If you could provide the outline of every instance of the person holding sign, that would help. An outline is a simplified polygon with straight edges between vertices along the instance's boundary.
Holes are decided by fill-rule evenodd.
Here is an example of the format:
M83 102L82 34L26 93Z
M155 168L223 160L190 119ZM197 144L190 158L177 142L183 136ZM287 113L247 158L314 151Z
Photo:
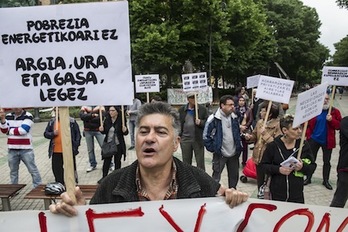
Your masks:
M136 137L136 150L137 160L127 167L115 171L106 177L99 186L90 202L92 204L104 204L109 203L175 199L213 197L217 195L224 196L227 204L231 207L238 205L246 201L249 197L246 193L233 189L226 189L218 183L202 170L182 162L172 155L178 149L180 141L179 133L180 129L180 121L178 111L167 103L157 102L155 103L146 103L139 110L138 115ZM78 205L87 204L79 187L76 187L75 192L77 202L73 202L66 192L61 195L62 199L59 203L50 205L50 211L53 213L60 213L70 217L78 214L73 205Z
M336 146L336 140L335 131L339 129L341 119L342 119L340 111L334 107L330 108L330 99L328 94L326 94L324 99L324 103L322 113L308 121L308 127L306 132L306 136L311 148L314 157L314 161L316 161L317 155L320 147L323 153L323 174L322 172L323 180L322 184L328 189L331 190L333 189L329 181L331 166L330 162L331 158L332 151ZM314 173L310 173L305 180L304 184L306 185L311 183L311 178Z
M51 119L48 123L44 132L44 137L50 140L48 151L49 158L52 158L52 169L55 179L55 181L65 185L64 178L63 155L62 140L59 120L57 120L57 116ZM70 117L70 128L71 136L72 150L74 166L75 178L76 183L78 183L78 177L76 169L76 161L75 156L79 153L78 149L80 145L81 137L79 126L74 118Z
M103 142L104 136L100 133L99 128L101 124L100 120L101 114L104 110L104 108L97 107L83 106L82 105L79 115L82 121L83 121L84 129L83 134L86 140L87 148L89 157L89 161L90 165L87 169L86 172L90 172L96 169L97 164L94 147L94 138L96 139L100 147L101 147Z
M117 152L111 156L105 156L102 150L102 159L104 160L103 169L103 174L102 179L108 175L110 165L113 157L114 159L114 164L115 170L121 168L121 159L123 155L125 161L126 158L126 146L125 142L124 135L128 135L128 129L125 125L126 125L126 117L124 117L124 125L122 125L122 116L120 108L115 106L105 107L108 113L105 118L103 125L99 127L100 132L106 135L103 142L108 142L114 139L117 146Z
M344 208L348 198L348 116L347 116L342 119L342 120L340 124L340 145L339 158L337 166L337 187L334 196L330 205L330 207L337 207Z
M301 159L297 159L301 140L300 138L302 133L301 127L297 127L293 128L292 126L294 118L292 115L285 115L280 121L280 127L283 135L275 138L274 141L268 144L264 152L260 165L262 169L264 169L265 173L271 176L270 189L272 200L281 201L300 203L304 203L304 196L303 191L304 187L303 180L303 176L312 172L316 165L308 143L307 144L306 140L302 148Z
M255 142L255 146L252 155L252 159L256 166L257 178L257 185L259 189L264 182L265 175L263 169L259 165L261 161L264 151L267 145L271 142L278 136L281 134L279 123L279 117L278 119L279 111L278 106L274 104L271 105L269 115L266 120L267 104L262 104L260 112L260 118L256 125L251 134L247 133L244 136L247 142ZM264 128L265 120L267 121Z
M133 100L133 104L128 106L127 109L126 113L129 117L129 129L130 133L131 145L128 149L129 150L133 150L135 147L135 136L134 138L136 125L138 111L141 105L141 101L137 98L134 98Z
M32 177L32 182L34 188L42 183L41 176L35 162L35 157L33 149L32 138L30 131L33 124L33 118L32 114L26 111L21 108L13 108L14 112L5 115L5 112L0 107L0 129L2 133L8 135L7 145L8 143L8 162L10 170L10 174L11 184L18 184L18 177L19 167L20 161L23 161Z
M234 112L234 100L232 95L225 95L220 98L220 108L213 114L209 116L204 129L203 136L204 144L207 150L213 153L213 159L212 164L213 172L212 177L218 182L220 181L222 172L226 164L227 167L229 188L236 188L239 178L239 157L242 149L238 117Z
M183 162L187 163L191 165L192 161L193 152L194 152L197 166L203 170L205 170L204 148L203 139L203 131L205 123L208 117L208 112L206 107L197 104L198 110L198 115L196 115L195 109L196 101L195 92L188 92L187 97L188 103L180 108L179 111L181 126L180 134L179 134L181 138L180 145L181 146Z

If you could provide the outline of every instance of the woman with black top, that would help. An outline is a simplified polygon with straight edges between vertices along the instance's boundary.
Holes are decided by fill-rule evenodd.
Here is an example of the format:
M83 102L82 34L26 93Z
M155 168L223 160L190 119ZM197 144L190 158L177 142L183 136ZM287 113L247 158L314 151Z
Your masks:
M307 141L304 141L304 143L301 154L301 159L297 160L299 162L293 162L289 165L281 165L282 162L286 160L291 156L297 159L301 138L302 131L300 126L293 128L292 126L294 118L292 115L285 115L284 118L280 119L280 128L283 135L276 137L273 142L269 143L263 155L260 165L267 175L271 175L270 189L272 200L301 203L304 203L304 197L303 190L304 186L303 181L303 176L311 172L316 167L312 153Z
M115 169L121 169L121 159L123 154L125 161L126 155L126 147L125 142L124 135L128 135L129 132L127 126L126 118L124 118L124 127L122 124L121 111L119 107L114 106L105 107L108 113L107 114L103 124L99 129L102 134L105 134L104 142L108 142L114 139L117 145L117 152L113 155L115 167ZM103 167L103 175L102 179L108 175L109 169L111 163L112 157L104 157L102 152L102 159L104 160ZM115 132L115 137L114 135Z

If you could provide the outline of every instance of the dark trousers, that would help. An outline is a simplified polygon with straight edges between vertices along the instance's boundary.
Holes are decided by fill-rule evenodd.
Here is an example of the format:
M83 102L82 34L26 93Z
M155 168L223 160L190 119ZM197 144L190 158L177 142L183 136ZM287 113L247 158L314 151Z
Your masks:
M242 146L243 146L242 151L242 164L245 165L247 161L248 157L248 144L245 139L246 138L241 138Z
M326 146L321 144L317 142L312 139L309 139L308 142L310 146L314 158L314 162L316 161L319 148L321 148L323 153L323 173L322 173L324 182L325 181L329 181L330 172L331 168L330 160L331 160L332 149L328 149ZM308 175L307 178L311 178L315 170L316 169L314 169L312 174Z
M104 162L103 165L103 176L102 176L103 178L107 176L108 174L112 159L112 157L103 157ZM121 162L122 154L116 154L113 156L114 160L114 166L115 170L121 168Z
M337 187L332 201L330 205L330 207L337 207L344 208L348 198L348 172L339 172L337 176L338 177L337 182Z
M63 158L63 154L61 153L53 153L52 156L52 169L55 179L56 182L59 182L63 184L63 185L65 184L64 179L64 173ZM75 156L73 156L74 170L74 174L76 183L78 183L78 178L76 168L76 161Z
M230 157L225 157L221 155L214 153L213 155L213 159L212 164L213 172L212 177L213 177L215 181L220 182L221 176L221 174L226 164L227 168L228 180L229 188L236 188L239 178L239 156L237 155Z
M204 145L202 144L200 144L194 141L192 142L188 142L184 141L186 142L181 142L180 145L181 146L183 162L187 163L191 165L192 165L193 153L194 151L197 167L205 171L205 167L204 150Z

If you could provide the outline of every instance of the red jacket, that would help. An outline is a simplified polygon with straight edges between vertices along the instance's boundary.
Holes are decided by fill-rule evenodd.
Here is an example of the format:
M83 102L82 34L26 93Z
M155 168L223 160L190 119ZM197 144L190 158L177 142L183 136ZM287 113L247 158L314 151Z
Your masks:
M327 137L326 146L328 149L332 149L336 147L335 132L335 130L339 130L340 126L340 122L342 118L341 114L339 110L333 107L332 108L331 113L332 119L331 121L327 121ZM307 140L310 138L314 130L315 124L316 126L316 121L317 117L315 117L308 121L308 126L306 132L306 136Z

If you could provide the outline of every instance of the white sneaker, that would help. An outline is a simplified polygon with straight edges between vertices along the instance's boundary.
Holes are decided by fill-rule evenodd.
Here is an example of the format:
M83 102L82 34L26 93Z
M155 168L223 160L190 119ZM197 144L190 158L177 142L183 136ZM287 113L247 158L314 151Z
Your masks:
M93 167L91 166L87 168L86 171L87 173L92 171L96 169L96 167Z

